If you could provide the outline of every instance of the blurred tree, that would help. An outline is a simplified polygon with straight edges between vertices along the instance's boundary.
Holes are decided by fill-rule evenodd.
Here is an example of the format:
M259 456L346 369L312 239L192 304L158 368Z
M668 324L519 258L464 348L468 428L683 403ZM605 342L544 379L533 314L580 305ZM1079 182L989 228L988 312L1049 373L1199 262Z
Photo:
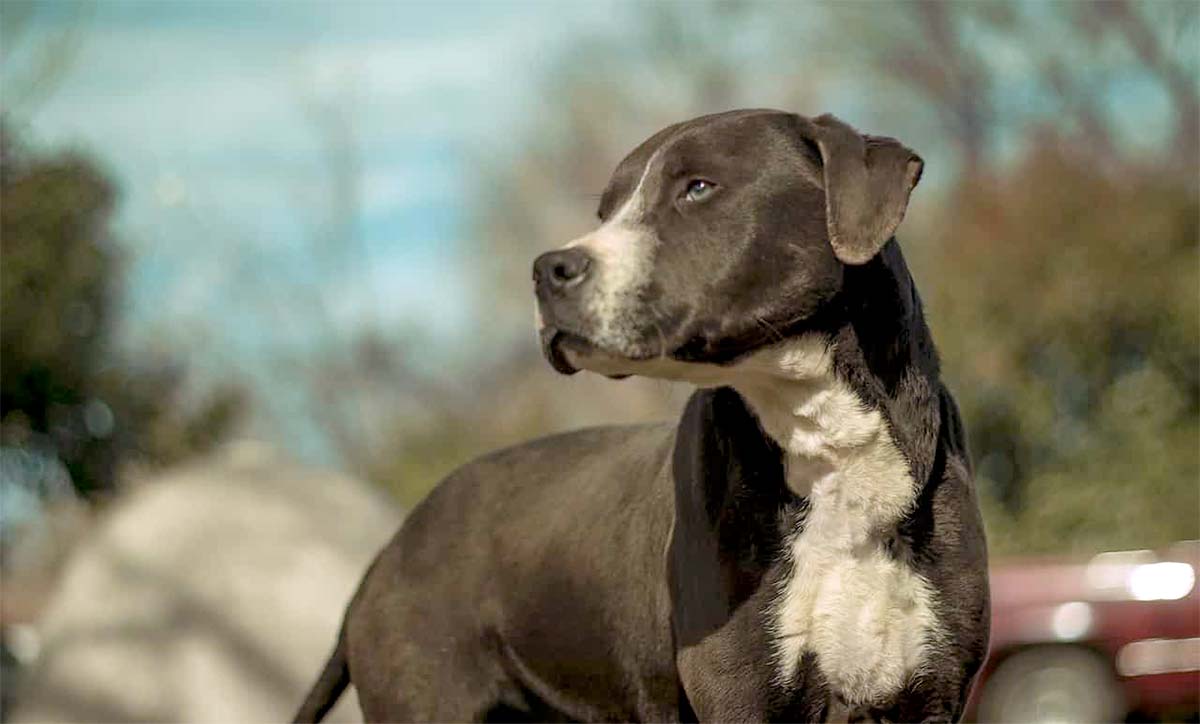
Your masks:
M1049 131L1031 143L1023 161L1009 173L951 194L934 230L923 240L930 263L921 280L947 369L968 421L982 482L998 505L989 519L997 551L1142 547L1200 535L1200 273L1200 208L1193 185L1167 172L1128 164L1119 175L1110 174L1112 159L1097 160Z
M123 278L122 262L108 228L115 199L114 186L92 162L74 153L37 155L22 147L0 123L0 431L0 444L31 449L63 462L77 490L88 494L113 488L120 463L133 460L163 465L208 448L229 431L241 412L243 396L236 388L222 388L195 401L186 394L184 368L173 362L142 356L130 361L119 359L113 344Z
M928 138L950 143L959 153L959 172L968 179L991 171L1013 151L1013 143L1045 123L1053 126L1061 141L1090 148L1098 154L1111 154L1132 148L1152 152L1155 164L1191 173L1200 153L1200 89L1197 85L1200 4L1186 0L1132 1L994 2L954 3L935 0L909 0L890 4L837 3L826 6L839 32L830 36L855 39L831 48L870 73L860 80L884 91L878 111L933 123ZM1133 109L1124 103L1132 92L1143 108Z

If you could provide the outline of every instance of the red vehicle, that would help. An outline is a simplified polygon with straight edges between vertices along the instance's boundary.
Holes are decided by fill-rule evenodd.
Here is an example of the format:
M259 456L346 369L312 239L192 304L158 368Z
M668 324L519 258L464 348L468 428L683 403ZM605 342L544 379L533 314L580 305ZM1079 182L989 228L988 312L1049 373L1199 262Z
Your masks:
M994 563L991 573L992 617L990 654L968 708L968 715L979 721L1046 722L1122 721L1130 717L1195 717L1200 711L1200 598L1195 574L1200 565L1200 541L1188 541L1161 551L1128 551L1104 553L1086 561L1035 558Z

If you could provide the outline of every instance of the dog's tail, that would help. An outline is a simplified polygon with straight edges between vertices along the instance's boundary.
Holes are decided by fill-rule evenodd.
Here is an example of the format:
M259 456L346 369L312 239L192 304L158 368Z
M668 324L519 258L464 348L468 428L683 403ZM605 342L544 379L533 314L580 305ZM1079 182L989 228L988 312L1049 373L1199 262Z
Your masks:
M322 671L293 719L295 724L314 724L320 721L333 706L350 682L350 677L346 653L345 630L344 625L339 633L336 645Z

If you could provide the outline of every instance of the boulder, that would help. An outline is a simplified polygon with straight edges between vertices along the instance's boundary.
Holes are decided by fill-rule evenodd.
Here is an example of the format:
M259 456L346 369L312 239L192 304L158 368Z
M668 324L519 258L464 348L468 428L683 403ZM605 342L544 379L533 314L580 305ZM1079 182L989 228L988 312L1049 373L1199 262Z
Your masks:
M240 444L219 456L140 484L112 504L95 529L81 538L66 566L58 586L37 625L41 652L19 689L12 721L153 721L246 722L284 721L293 714L333 646L344 608L372 557L399 525L397 509L377 490L345 476L303 468L258 445ZM328 719L334 721L362 721L351 688Z

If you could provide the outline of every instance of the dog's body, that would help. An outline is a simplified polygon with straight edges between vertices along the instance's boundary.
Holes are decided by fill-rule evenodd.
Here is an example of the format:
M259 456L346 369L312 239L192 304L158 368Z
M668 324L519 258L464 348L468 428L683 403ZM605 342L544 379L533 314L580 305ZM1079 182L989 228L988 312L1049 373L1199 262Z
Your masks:
M369 720L573 719L578 720L949 720L958 718L987 648L988 615L985 547L958 411L943 384L921 305L893 234L921 169L919 158L893 140L863 137L831 117L812 120L779 112L744 111L703 118L659 132L620 164L601 203L601 228L535 264L544 348L555 368L683 379L699 385L678 425L604 428L551 437L481 458L448 477L412 514L372 567L350 607L338 648L298 718L318 717L350 680Z

